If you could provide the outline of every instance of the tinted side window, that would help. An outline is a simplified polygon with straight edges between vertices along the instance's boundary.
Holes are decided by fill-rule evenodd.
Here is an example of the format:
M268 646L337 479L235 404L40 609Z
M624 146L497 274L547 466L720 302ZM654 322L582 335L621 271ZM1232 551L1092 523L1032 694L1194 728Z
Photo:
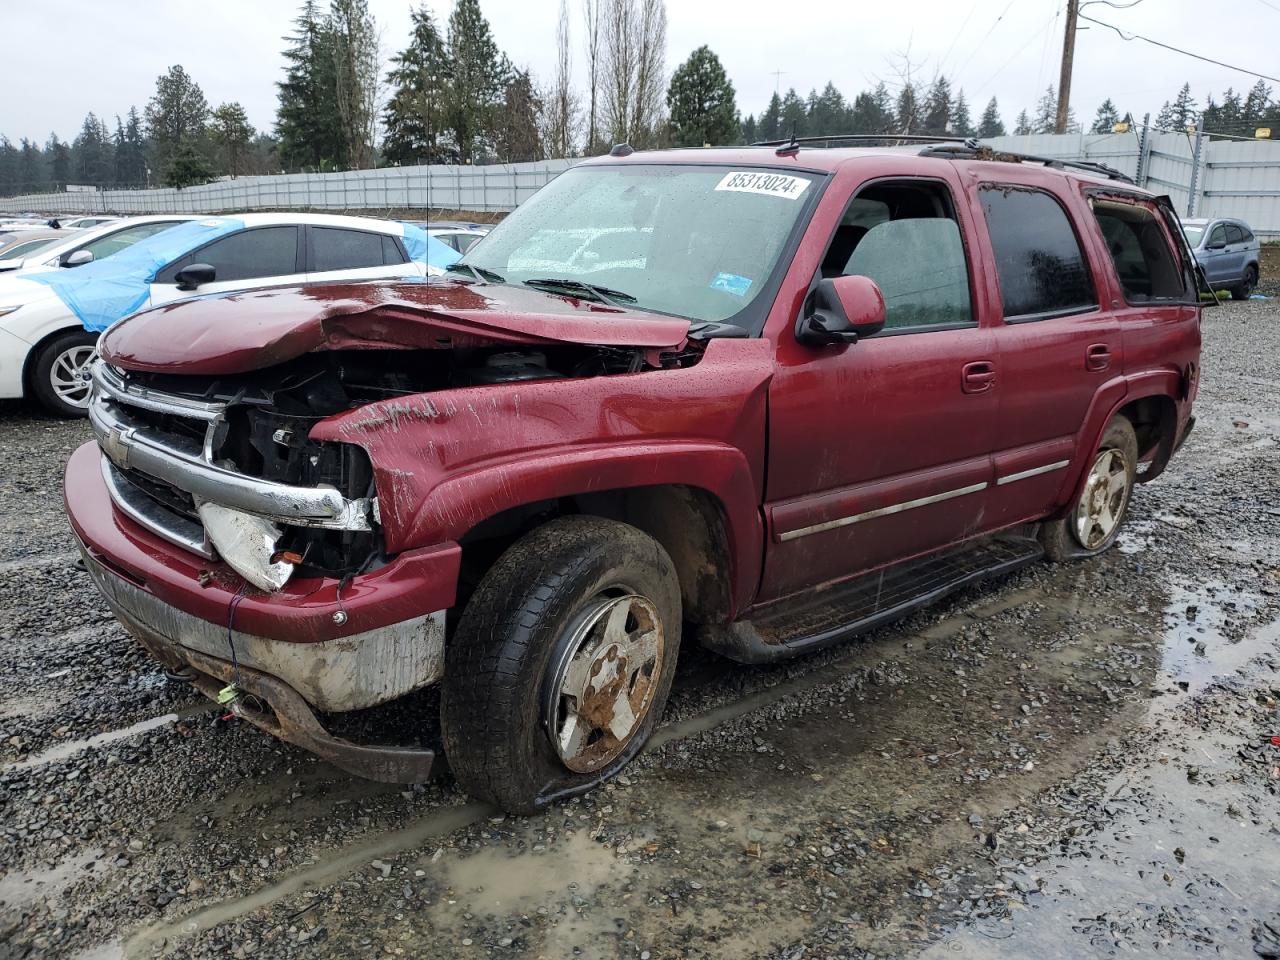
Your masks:
M996 260L996 268L1006 319L1063 314L1089 309L1097 305L1087 262L1066 212L1052 196L1042 191L1022 187L992 186L981 188L980 195Z
M215 282L233 281L284 276L297 273L297 248L298 228L294 226L281 226L251 229L232 234L214 241L171 264L158 274L155 283L175 283L176 272L193 263L209 264L216 269Z
M1093 209L1116 269L1126 300L1131 303L1155 300L1182 299L1189 295L1179 268L1155 214L1144 205L1109 201L1095 201Z
M1220 224L1214 228L1210 235L1209 241L1209 245L1220 244L1225 244L1226 240L1226 235L1225 226Z
M391 238L375 233L334 228L312 227L311 234L313 262L312 270L318 272L374 267L404 262ZM389 249L384 254L384 239ZM387 254L393 254L393 259L387 259Z
M1243 233L1239 227L1233 224L1228 224L1226 227L1226 239L1228 244L1236 244L1244 241Z

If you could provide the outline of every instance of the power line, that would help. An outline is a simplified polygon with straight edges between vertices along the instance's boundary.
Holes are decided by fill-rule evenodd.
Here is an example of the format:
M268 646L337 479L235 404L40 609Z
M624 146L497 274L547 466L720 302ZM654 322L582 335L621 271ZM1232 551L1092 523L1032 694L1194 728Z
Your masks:
M1110 29L1117 33L1125 42L1137 39L1167 50L1191 57L1198 60L1270 81L1280 83L1280 78L1264 74L1190 52L1136 33L1129 33L1111 24L1093 18L1083 13L1078 13L1080 18Z
M1265 6L1277 12L1280 12L1280 7L1273 3L1268 0L1257 0Z
M1014 0L1009 0L1009 2L997 17L988 30L979 41L970 55L961 66L956 69L957 76L963 73L964 68L968 65L981 49L986 40L996 28L1013 5Z

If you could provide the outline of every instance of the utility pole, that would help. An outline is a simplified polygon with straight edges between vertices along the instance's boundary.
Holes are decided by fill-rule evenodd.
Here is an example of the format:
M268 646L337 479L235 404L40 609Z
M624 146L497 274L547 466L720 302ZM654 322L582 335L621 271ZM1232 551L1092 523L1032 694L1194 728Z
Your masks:
M1068 117L1074 50L1079 6L1079 0L1067 0L1067 10L1061 66L1055 127L1055 133L1062 134L1066 132Z

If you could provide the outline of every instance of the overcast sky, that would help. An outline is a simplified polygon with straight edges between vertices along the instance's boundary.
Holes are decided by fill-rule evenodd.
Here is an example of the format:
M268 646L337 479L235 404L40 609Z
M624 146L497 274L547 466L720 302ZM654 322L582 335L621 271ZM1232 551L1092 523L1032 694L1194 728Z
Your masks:
M885 3L791 0L769 3L722 0L668 0L668 73L700 45L707 44L720 56L736 89L742 115L761 112L776 84L805 93L831 79L848 98L880 79L896 84L908 50L916 78L927 80L939 69L965 90L975 121L987 99L997 96L1007 126L1024 107L1032 114L1037 97L1058 78L1065 0L895 0ZM8 0L3 5L3 56L6 94L0 100L0 133L44 141L51 131L72 140L88 110L112 119L151 98L156 76L180 62L202 87L210 104L239 100L258 129L272 128L284 42L298 5L290 0L168 0L164 4L122 0ZM1257 78L1174 54L1093 26L1078 35L1072 107L1086 126L1103 97L1112 96L1121 112L1154 112L1188 80L1198 102L1229 87L1246 90ZM1086 13L1172 45L1273 75L1280 29L1280 0L1143 0L1133 9L1117 10L1102 2L1087 6ZM480 0L498 42L515 63L548 80L552 71L557 0ZM405 45L409 34L409 0L369 0L383 35L384 57ZM576 70L582 73L580 0L570 0ZM441 22L447 18L452 0L429 2Z

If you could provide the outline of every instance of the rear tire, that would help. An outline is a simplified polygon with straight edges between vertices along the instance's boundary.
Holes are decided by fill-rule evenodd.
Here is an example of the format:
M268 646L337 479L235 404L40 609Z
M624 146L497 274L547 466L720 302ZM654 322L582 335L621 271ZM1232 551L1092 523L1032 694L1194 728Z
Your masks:
M30 368L30 383L33 395L48 412L63 418L82 418L87 416L90 382L88 378L89 367L94 356L98 335L84 330L74 330L57 335L40 347Z
M1243 280L1241 284L1231 289L1231 295L1233 300L1241 301L1248 300L1257 284L1258 280L1258 272L1257 268L1253 266L1249 266L1246 270Z
M658 542L630 525L595 517L564 517L537 528L512 545L489 570L467 604L447 651L441 710L445 752L454 775L467 792L513 813L531 813L554 801L583 793L614 776L640 751L661 718L674 674L681 630L680 588L672 560Z
M1107 426L1097 451L1090 460L1089 474L1079 494L1063 517L1041 525L1040 539L1047 558L1056 562L1092 557L1103 553L1114 544L1127 517L1135 482L1138 456L1138 444L1133 426L1125 416L1117 415Z

